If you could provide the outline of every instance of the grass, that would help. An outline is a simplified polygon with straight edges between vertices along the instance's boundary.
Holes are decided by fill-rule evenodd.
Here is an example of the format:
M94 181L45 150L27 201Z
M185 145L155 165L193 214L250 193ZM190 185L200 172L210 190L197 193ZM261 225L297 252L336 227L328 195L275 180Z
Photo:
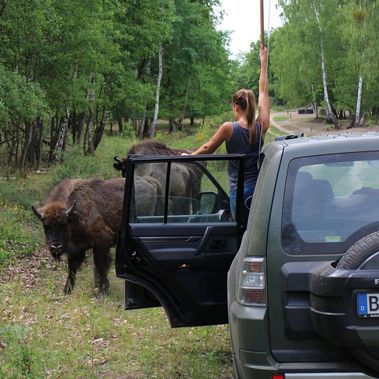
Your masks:
M281 115L278 115L273 117L274 121L281 122L289 120L289 117Z
M40 267L34 272L35 284L29 284L30 277L26 277L19 281L11 281L0 286L0 294L2 301L0 308L0 378L170 378L231 378L231 363L228 331L225 325L209 327L170 329L162 308L155 308L124 312L123 307L123 282L111 274L111 294L103 299L95 297L92 288L92 273L91 264L86 265L78 275L77 285L71 296L63 296L62 291L67 269L63 263L53 268L47 259L47 264Z
M0 180L0 299L0 378L125 378L129 379L154 378L230 378L232 374L230 345L227 325L190 328L171 329L162 308L155 308L131 311L123 311L123 281L116 278L114 271L110 273L111 293L107 298L96 298L93 288L91 259L78 274L76 286L71 296L63 296L63 287L67 274L66 263L55 264L43 248L43 232L40 223L31 211L31 205L39 205L45 195L56 183L65 178L114 177L120 174L113 169L113 155L124 156L129 146L135 142L133 138L107 137L102 142L94 157L82 156L81 151L74 148L65 155L63 164L46 168L48 174L32 174L27 177L8 181ZM193 134L179 133L170 136L162 134L157 138L173 147L197 147L213 134L215 126L206 125L195 130Z
M2 220L0 224L0 265L3 265L11 260L15 256L21 252L24 254L31 254L40 246L43 240L41 234L37 232L30 214L26 209L16 204L11 206L0 201L0 220Z

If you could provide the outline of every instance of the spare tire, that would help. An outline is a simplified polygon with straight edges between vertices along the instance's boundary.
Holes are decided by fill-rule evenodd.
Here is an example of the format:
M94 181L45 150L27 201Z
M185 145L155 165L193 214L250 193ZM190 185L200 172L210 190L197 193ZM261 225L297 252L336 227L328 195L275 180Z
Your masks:
M379 255L379 231L366 236L358 241L348 249L348 250L342 257L337 264L336 268L339 269L351 270L358 269L364 269L365 264L375 255ZM366 348L362 347L356 348L349 348L354 357L362 363L379 373L379 345L378 348Z

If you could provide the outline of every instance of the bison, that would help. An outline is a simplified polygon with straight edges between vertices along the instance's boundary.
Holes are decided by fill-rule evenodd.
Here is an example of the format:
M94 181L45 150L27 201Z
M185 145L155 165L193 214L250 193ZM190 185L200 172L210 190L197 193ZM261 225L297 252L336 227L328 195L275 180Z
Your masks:
M37 209L32 207L34 212L43 224L47 245L54 259L59 260L62 254L67 254L68 260L68 277L64 289L64 294L69 294L74 288L76 273L84 261L86 251L92 248L95 268L95 277L100 293L106 293L109 288L109 281L107 275L111 262L109 250L115 243L118 230L121 222L124 185L125 180L121 178L106 180L92 179L88 180L70 179L60 182L46 198L43 206Z
M128 154L134 155L179 155L183 153L189 154L194 150L186 149L179 149L171 148L165 144L154 140L148 140L135 144L129 149Z
M169 214L187 214L190 210L190 204L187 199L193 199L200 193L201 187L201 181L203 172L199 167L194 164L188 163L184 164L180 163L172 163L171 176ZM172 156L184 153L190 154L193 150L185 149L174 149L160 142L152 140L147 140L133 145L128 151L127 155L165 155ZM154 163L141 165L136 167L136 174L140 177L154 177L161 185L164 189L166 177L166 164ZM114 167L125 172L127 163L128 156L115 164ZM195 201L191 207L197 207ZM191 210L196 212L196 209Z

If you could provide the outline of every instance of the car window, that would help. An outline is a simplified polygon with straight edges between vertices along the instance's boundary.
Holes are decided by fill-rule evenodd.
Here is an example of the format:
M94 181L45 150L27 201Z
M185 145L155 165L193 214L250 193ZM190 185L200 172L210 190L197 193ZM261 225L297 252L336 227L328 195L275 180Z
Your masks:
M211 160L181 163L177 162L136 162L134 171L133 186L131 201L130 222L135 223L192 223L215 222L233 222L230 209L228 178L227 171L228 164L227 160L219 161ZM235 164L240 164L237 159Z
M286 251L293 254L322 253L343 253L362 233L366 234L378 229L379 225L379 157L378 153L363 154L340 154L318 157L310 157L298 159L291 162L287 176L282 225L282 242Z

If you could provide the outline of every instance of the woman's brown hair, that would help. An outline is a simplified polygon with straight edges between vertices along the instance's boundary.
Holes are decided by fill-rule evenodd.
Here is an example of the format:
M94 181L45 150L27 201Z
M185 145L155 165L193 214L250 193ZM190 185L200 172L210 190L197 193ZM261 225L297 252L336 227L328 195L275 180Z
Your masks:
M248 89L241 89L234 94L233 99L233 104L237 104L240 108L246 115L247 121L247 128L249 132L249 140L250 144L255 143L257 139L256 132L256 122L255 118L256 102L254 92Z

